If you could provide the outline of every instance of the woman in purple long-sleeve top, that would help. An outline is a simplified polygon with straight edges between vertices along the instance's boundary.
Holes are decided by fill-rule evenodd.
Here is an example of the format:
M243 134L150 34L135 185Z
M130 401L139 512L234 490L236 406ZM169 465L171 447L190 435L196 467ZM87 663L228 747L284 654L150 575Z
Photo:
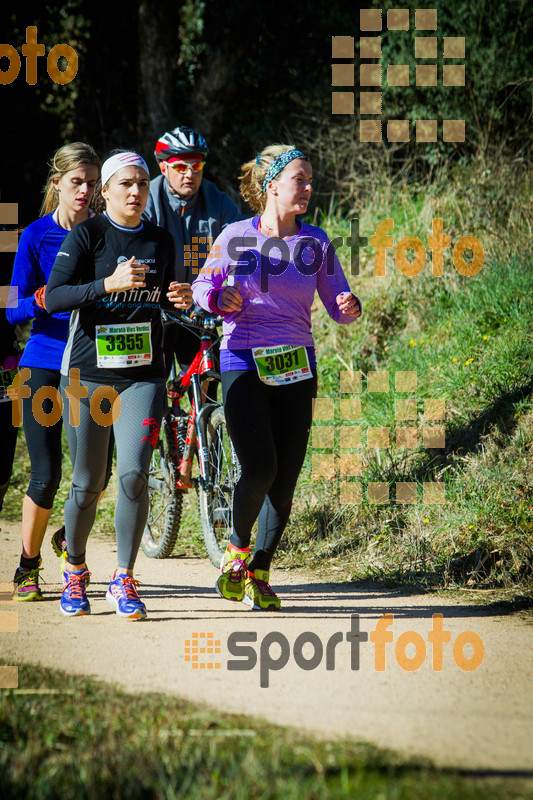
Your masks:
M332 320L343 325L354 321L361 313L360 300L351 292L332 245L324 231L296 219L306 211L312 188L312 167L303 153L292 146L272 145L242 167L241 195L259 215L228 226L213 244L212 254L193 285L193 298L202 308L224 316L221 356L222 385L227 426L242 469L234 494L233 529L215 588L226 600L243 601L256 610L279 609L280 601L269 585L269 567L289 518L294 490L305 456L317 386L315 353L311 329L311 308L316 290ZM251 529L258 518L258 529L254 554L250 554Z

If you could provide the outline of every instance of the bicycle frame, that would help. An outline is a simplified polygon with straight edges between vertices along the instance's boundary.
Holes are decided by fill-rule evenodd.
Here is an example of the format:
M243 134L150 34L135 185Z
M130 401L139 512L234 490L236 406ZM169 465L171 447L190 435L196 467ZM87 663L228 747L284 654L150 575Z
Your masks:
M201 339L200 348L186 372L174 382L168 393L171 400L181 399L190 388L192 392L191 408L188 421L185 443L180 461L176 465L176 488L185 490L193 487L195 483L191 476L195 449L197 450L199 465L199 479L204 489L209 490L206 465L207 461L206 421L210 411L220 404L213 402L204 402L203 397L206 393L203 387L212 380L220 380L221 376L215 369L212 350L214 342L211 335L205 331L214 329L215 325L214 320L205 320L202 326L194 325L204 330ZM184 325L185 321L168 315L170 319ZM179 452L178 442L175 441L176 452ZM192 326L189 321L188 327Z
M146 555L153 558L167 558L172 553L180 528L184 494L191 488L196 488L198 494L200 520L205 546L211 562L218 568L232 528L232 498L240 467L228 433L222 404L207 397L209 382L222 379L215 367L213 347L217 340L214 319L202 317L199 323L184 315L165 313L170 321L199 331L200 347L188 369L167 381L167 392L171 406L163 416L160 437L152 455L148 480L149 513L141 544ZM190 409L181 408L181 400L186 393L190 400ZM193 462L196 453L198 460L198 477L192 477Z

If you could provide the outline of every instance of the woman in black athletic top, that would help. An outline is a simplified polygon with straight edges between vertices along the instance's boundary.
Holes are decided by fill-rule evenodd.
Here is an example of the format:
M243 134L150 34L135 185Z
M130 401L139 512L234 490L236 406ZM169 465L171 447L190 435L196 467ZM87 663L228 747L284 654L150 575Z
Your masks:
M188 308L193 300L189 284L173 283L174 246L172 237L164 230L140 219L149 194L149 172L144 160L134 152L120 152L107 159L102 168L102 193L106 203L106 213L76 227L63 242L48 282L45 301L49 312L72 309L69 334L61 368L64 415L73 466L72 486L65 507L67 554L61 609L67 617L91 613L86 593L86 542L95 518L97 498L102 488L111 426L116 440L118 489L115 517L118 562L106 596L119 615L128 619L144 619L147 611L137 592L133 569L148 512L147 475L153 448L157 441L165 393L160 306Z

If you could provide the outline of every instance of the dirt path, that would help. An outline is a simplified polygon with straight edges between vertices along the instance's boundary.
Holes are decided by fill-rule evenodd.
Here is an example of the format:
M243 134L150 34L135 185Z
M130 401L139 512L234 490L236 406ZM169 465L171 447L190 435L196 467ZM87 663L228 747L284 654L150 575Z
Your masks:
M0 656L16 666L28 661L94 676L135 691L157 690L210 704L228 712L248 713L331 737L347 736L427 757L440 765L496 771L533 771L533 733L532 628L530 622L512 617L494 617L481 606L461 604L435 596L366 590L347 584L320 584L302 573L273 571L273 582L284 602L280 614L254 613L245 606L220 600L213 587L216 572L207 560L193 559L148 560L141 552L136 569L150 617L144 623L131 623L118 619L104 598L114 560L112 544L96 539L89 542L88 559L93 578L89 593L93 615L80 618L64 618L59 611L59 562L46 541L44 551L45 602L2 606L0 620L17 612L19 633L0 632ZM0 520L0 582L10 581L19 555L20 526ZM453 643L462 631L473 631L483 641L484 657L480 667L465 672L454 662ZM420 668L410 672L397 663L395 649L399 636L409 630L419 633L428 651ZM444 615L443 627L451 632L451 642L443 645L443 670L432 669L432 647L428 641L434 613ZM375 671L376 645L369 638L383 614L392 614L393 642L385 644L385 670ZM196 633L201 644L209 633L220 642L220 653L198 655L206 666L195 669L185 658L185 648ZM351 615L360 615L360 669L353 669L357 639L346 640L352 626ZM250 660L229 650L248 631ZM316 635L297 654L295 641L304 632ZM316 668L306 671L297 664L316 656ZM465 645L465 658L481 653L477 646ZM326 670L327 653L335 658L334 670ZM284 669L274 669L275 660L286 659ZM229 661L238 661L240 671L227 669ZM414 644L404 650L407 657L415 655ZM338 632L336 648L326 642ZM421 640L417 640L418 656L423 657ZM254 652L258 663L251 667Z

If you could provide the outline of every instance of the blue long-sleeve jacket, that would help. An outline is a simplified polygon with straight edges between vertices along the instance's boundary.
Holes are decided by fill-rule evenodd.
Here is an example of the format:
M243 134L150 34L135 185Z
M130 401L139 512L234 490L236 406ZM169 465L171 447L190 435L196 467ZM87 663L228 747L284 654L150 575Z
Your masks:
M30 337L26 345L21 362L21 366L46 368L59 370L68 334L70 312L51 314L38 306L34 298L35 291L46 284L57 254L68 231L56 224L51 213L33 222L22 233L15 259L11 285L17 287L18 299L18 307L6 309L7 319L15 325L34 319Z

